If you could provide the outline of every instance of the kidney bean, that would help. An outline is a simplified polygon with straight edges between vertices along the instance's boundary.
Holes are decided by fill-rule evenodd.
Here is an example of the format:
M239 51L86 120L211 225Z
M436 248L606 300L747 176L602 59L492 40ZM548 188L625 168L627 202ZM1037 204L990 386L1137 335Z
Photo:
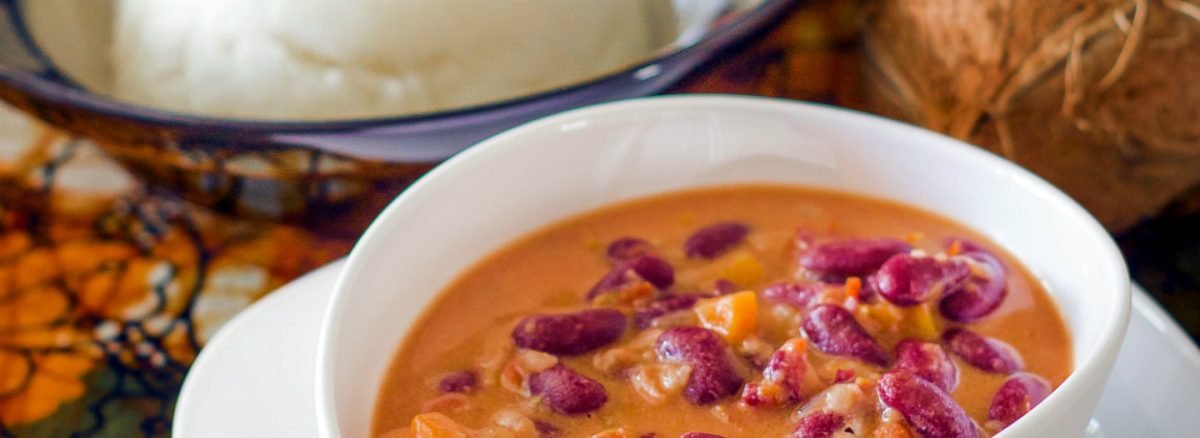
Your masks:
M1007 294L1006 279L1006 269L997 257L983 250L964 253L960 256L971 261L978 268L963 282L948 291L939 304L940 311L948 319L959 322L970 322L983 318L995 311L1001 304Z
M589 412L600 408L608 401L605 389L602 384L575 371L561 364L531 375L528 381L530 393L543 396L543 401L555 411L569 415Z
M735 222L721 222L698 229L687 239L684 245L685 254L690 258L714 259L741 243L750 231L749 226Z
M719 278L714 283L713 293L717 296L729 295L740 291L741 289L736 284L729 280L724 278Z
M945 238L943 242L944 247L949 248L956 242L958 242L960 249L960 254L963 254L975 252L990 252L985 247L971 240L957 237Z
M806 387L812 387L819 383L815 375L809 375L810 366L806 356L806 348L803 340L797 339L786 343L772 354L763 369L761 382L747 384L744 389L742 395L743 402L750 406L775 405L799 401L804 398ZM814 383L806 385L806 381Z
M861 288L859 291L858 301L864 303L873 303L876 296L880 295L879 290L869 276L861 282Z
M972 438L978 436L975 424L965 412L948 394L932 383L904 370L893 370L888 372L878 380L877 389L880 400L889 407L901 413L913 428L922 436L928 438Z
M654 285L657 289L665 290L674 284L674 270L672 266L663 259L655 256L641 256L634 259L630 262L630 266L637 275Z
M799 309L804 309L811 305L817 297L818 292L830 285L821 283L811 284L802 284L794 282L780 282L766 287L763 292L763 296L768 299L773 301L790 305Z
M607 258L611 264L616 265L628 262L638 257L646 255L656 255L653 247L648 241L633 237L624 237L613 241L607 246L606 253Z
M663 332L657 340L656 351L660 360L687 364L692 370L684 390L685 397L696 405L706 405L736 393L744 381L737 373L726 350L726 344L718 335L706 329L698 327L674 327Z
M970 273L968 266L962 261L952 259L943 261L930 257L915 257L908 254L897 254L886 261L868 280L883 297L890 302L899 306L911 306L930 300L944 291L956 286L966 279Z
M959 377L959 371L947 352L938 344L912 339L906 339L898 343L895 348L897 358L894 368L908 371L934 384L947 393L952 393L957 386Z
M681 435L680 438L726 438L720 435L701 432L689 432Z
M811 308L803 318L802 329L815 346L826 353L838 356L852 357L881 366L887 366L887 356L882 347L859 325L850 312L843 308L832 304L821 304Z
M793 438L830 438L836 433L842 430L846 422L845 417L841 414L822 411L818 411L806 415L799 421L796 428L791 436Z
M1018 351L1010 345L1002 341L975 333L966 329L957 328L946 331L943 335L943 340L950 351L968 363L984 371L1003 374L1010 374L1022 370L1024 366L1023 361Z
M445 375L439 382L438 386L439 390L445 393L469 393L474 391L477 387L477 375L473 372L464 370Z
M1039 404L1051 393L1051 385L1045 378L1029 373L1021 372L1012 375L1006 379L994 397L988 413L989 420L998 422L1002 428L1009 426L1027 413Z
M620 289L638 281L646 281L658 289L663 290L670 288L674 283L674 269L670 264L661 258L651 255L642 255L616 266L611 270L588 292L587 297L589 301L602 294Z
M906 242L890 238L870 239L851 238L820 243L812 246L800 255L799 264L804 268L832 279L843 279L850 276L865 276L876 270L893 255L909 252L912 248Z
M692 308L701 297L696 295L670 295L659 299L642 308L635 310L633 317L635 326L642 329L650 327L656 319L667 314Z
M528 316L519 322L512 332L514 343L519 347L557 355L579 355L596 349L612 342L621 337L626 328L627 320L625 314L613 309L600 308L584 310L568 314L541 314Z
M544 421L535 419L533 422L536 429L539 437L549 438L550 437L554 437L559 435L560 429L552 424Z
M632 285L640 281L645 281L638 276L626 263L615 267L603 276L589 291L586 296L587 301L592 301L597 297L607 293L613 292Z

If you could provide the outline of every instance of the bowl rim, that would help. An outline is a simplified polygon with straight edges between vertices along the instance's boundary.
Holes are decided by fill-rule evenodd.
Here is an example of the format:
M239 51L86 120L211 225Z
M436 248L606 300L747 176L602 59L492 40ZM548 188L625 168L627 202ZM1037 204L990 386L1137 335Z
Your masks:
M526 95L471 106L398 116L376 116L344 119L282 120L209 116L156 108L127 102L88 90L56 68L32 38L21 12L21 2L17 0L2 0L0 4L8 13L10 22L22 45L47 70L37 73L0 63L0 83L48 102L153 125L180 128L235 131L247 133L260 132L342 132L398 125L421 124L460 118L475 118L528 106L533 103L566 98L619 79L648 67L688 58L697 52L708 49L705 43L726 40L736 40L762 30L763 26L747 26L756 23L765 24L798 0L767 0L709 31L704 37L679 45L674 42L655 51L646 58L582 81ZM726 49L726 43L718 45L718 49ZM685 70L690 71L696 66L689 66ZM45 75L58 80L48 80Z
M315 395L318 429L321 436L341 437L335 397L335 359L331 350L339 335L340 322L345 318L349 284L368 250L359 248L386 244L390 218L401 216L410 198L423 195L427 188L459 177L459 162L496 159L513 139L541 132L582 116L600 117L613 113L637 111L668 111L682 108L765 109L812 114L841 118L859 126L882 126L925 141L917 143L926 148L955 146L960 160L974 162L981 166L999 166L1031 195L1044 197L1061 206L1105 252L1105 265L1123 268L1097 275L1110 275L1116 294L1111 312L1104 321L1095 346L1086 357L1074 357L1074 366L1070 374L1039 406L1067 406L1093 383L1104 384L1124 337L1131 317L1132 285L1124 259L1116 243L1099 222L1079 204L1059 189L1030 171L983 149L942 134L890 119L854 110L822 104L756 96L705 94L654 96L592 105L541 118L507 130L483 141L445 162L423 176L391 202L371 224L352 250L331 294L328 309L322 321L316 354ZM1033 423L1033 418L1044 419L1051 414L1049 409L1034 409L1019 421L994 436L1005 437L1030 432L1019 426Z

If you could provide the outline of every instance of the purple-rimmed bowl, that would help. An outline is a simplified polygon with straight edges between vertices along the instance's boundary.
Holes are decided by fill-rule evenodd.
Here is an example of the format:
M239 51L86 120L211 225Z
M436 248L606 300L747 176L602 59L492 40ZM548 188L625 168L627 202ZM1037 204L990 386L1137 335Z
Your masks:
M648 58L620 71L582 80L574 85L486 105L418 115L330 121L275 121L215 118L161 110L123 102L86 89L60 66L64 59L46 48L62 48L64 41L91 41L81 33L87 25L63 20L30 20L30 5L47 0L0 0L0 99L52 125L93 140L118 161L156 186L169 188L194 202L242 214L277 219L319 218L370 193L395 191L440 161L489 136L532 119L579 106L659 93L734 43L766 27L790 8L792 0L759 0L736 2L713 0L672 2L678 15L697 13L681 9L689 5L725 5L700 23L680 29L677 38ZM102 8L111 2L89 1L72 3ZM104 11L85 16L93 19Z

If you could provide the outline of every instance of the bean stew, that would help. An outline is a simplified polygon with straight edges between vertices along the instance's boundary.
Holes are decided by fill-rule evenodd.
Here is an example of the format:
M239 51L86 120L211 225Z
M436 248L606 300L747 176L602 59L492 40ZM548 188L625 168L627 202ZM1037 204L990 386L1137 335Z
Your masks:
M988 437L1007 427L1041 402L1070 373L1073 361L1067 329L1051 298L1019 262L981 235L939 216L887 201L812 189L753 185L680 192L622 203L560 222L520 239L478 263L449 286L412 329L393 360L374 413L373 434L384 437L821 437Z

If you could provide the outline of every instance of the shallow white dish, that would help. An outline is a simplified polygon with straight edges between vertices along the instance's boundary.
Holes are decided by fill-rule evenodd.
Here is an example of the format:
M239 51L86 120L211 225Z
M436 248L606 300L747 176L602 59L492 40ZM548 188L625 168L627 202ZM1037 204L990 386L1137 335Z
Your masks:
M227 323L206 346L188 374L175 411L173 435L178 438L224 437L229 438L273 437L308 438L318 436L315 418L314 382L317 330L344 261L338 261L307 275L269 295ZM1193 411L1200 403L1200 352L1178 325L1142 289L1135 287L1132 318L1126 338L1086 438L1118 438L1122 437L1169 438L1190 436L1200 429L1200 416Z

